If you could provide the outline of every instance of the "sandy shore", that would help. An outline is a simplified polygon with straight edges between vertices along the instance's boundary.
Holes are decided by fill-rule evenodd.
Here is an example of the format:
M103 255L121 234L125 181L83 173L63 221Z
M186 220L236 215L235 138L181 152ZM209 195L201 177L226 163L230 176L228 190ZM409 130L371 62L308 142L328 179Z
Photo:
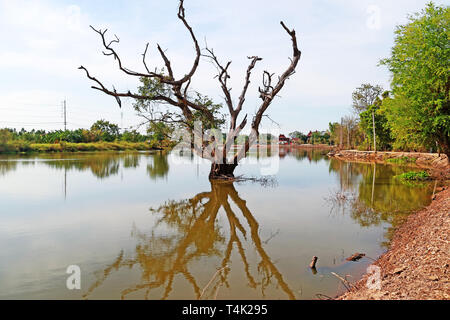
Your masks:
M434 201L427 207L409 216L407 220L395 233L390 249L373 264L381 268L381 289L368 289L367 284L369 279L373 278L373 275L366 275L346 293L338 298L344 300L403 300L418 299L423 300L427 299L450 300L450 189L448 188L438 193Z

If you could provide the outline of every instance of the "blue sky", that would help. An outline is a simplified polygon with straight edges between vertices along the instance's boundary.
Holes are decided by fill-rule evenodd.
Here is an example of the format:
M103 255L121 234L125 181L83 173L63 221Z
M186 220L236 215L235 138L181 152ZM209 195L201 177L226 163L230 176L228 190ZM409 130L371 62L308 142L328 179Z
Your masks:
M182 76L190 69L194 56L193 45L186 30L177 18L177 1L46 1L0 0L0 110L0 127L60 129L62 125L61 101L67 99L68 128L88 127L97 119L106 119L127 128L141 122L132 109L132 100L125 100L121 110L114 99L90 88L91 84L77 67L84 65L99 79L122 90L134 90L138 83L136 79L126 77L118 71L113 59L102 55L98 35L89 29L89 25L110 30L110 35L117 34L122 42L116 47L125 64L131 68L142 70L141 55L148 41L150 48L147 64L152 68L164 65L156 50L156 43L160 44L171 60L176 75ZM288 81L280 95L269 108L269 116L280 124L283 132L318 130L327 129L329 121L339 121L340 117L350 114L351 93L359 84L368 82L389 88L390 75L385 68L377 66L379 59L388 56L393 43L395 26L406 22L406 15L422 9L428 1L423 0L377 1L356 0L276 1L223 1L185 0L186 15L203 48L205 39L222 61L231 60L231 84L234 100L238 98L247 65L247 56L256 55L264 58L254 70L244 110L252 116L259 104L257 89L261 82L263 69L278 74L286 67L291 50L290 39L279 24L280 19L296 30L302 55L296 74ZM191 87L222 102L220 87L214 78L215 68L206 60L202 60ZM270 130L272 123L266 119L262 130ZM449 1L436 1L438 5Z

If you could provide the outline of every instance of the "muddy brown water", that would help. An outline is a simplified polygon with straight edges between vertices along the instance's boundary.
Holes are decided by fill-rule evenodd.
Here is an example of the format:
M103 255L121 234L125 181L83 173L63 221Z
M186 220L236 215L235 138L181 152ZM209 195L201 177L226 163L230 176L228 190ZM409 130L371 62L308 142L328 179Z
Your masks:
M345 289L331 271L351 281L357 280L375 258L386 250L394 228L409 213L429 204L432 188L429 184L405 185L393 177L412 168L390 165L351 163L327 158L323 151L283 148L264 157L251 154L236 170L236 175L261 177L261 172L272 175L265 183L210 183L207 178L211 166L191 156L163 152L70 154L0 157L0 299L316 299L321 295L334 296ZM67 288L67 268L72 265L80 266L80 290ZM356 262L344 260L356 252L366 253L366 257ZM312 256L319 256L316 273L308 268Z

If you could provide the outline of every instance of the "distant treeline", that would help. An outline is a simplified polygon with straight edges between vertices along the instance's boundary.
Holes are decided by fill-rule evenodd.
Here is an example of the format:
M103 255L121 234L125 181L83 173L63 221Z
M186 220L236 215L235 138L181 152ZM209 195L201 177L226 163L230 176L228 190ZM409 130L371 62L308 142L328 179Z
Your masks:
M28 131L22 128L19 132L15 129L1 129L0 134L1 141L20 140L32 143L58 143L62 141L72 143L87 143L104 141L105 142L123 141L132 142L144 142L152 138L147 135L143 135L135 130L120 132L118 125L103 120L99 120L92 125L90 129L63 130L49 131L31 129L33 130Z
M289 133L289 137L292 139L292 143L297 144L323 144L330 145L333 143L330 139L330 132L328 131L316 131L312 132L312 131L307 134L297 131L293 131L295 132Z
M62 130L49 131L33 129L29 131L22 129L20 131L8 128L0 129L0 153L33 152L63 152L86 151L127 150L145 150L164 147L170 145L171 142L164 136L149 129L146 134L142 134L135 130L127 130L120 132L118 125L104 120L99 120L92 125L90 129Z

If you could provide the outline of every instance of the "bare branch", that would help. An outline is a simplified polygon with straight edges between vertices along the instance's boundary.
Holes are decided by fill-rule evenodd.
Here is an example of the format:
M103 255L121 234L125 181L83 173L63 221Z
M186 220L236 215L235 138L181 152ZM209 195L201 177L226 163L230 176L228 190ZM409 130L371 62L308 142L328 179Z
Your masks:
M289 30L282 20L280 23L284 29L290 36L292 41L293 55L290 60L290 64L284 72L279 78L277 84L273 87L271 82L273 75L264 70L263 81L264 89L259 89L260 94L262 95L263 101L255 115L252 122L252 129L248 139L245 144L244 148L242 148L234 155L234 163L236 163L243 158L253 144L258 140L259 134L259 126L263 117L265 112L275 97L283 87L287 79L293 74L298 63L301 57L301 53L298 48L295 30Z
M174 77L173 72L171 66L171 64L169 60L162 49L161 48L158 43L157 48L158 50L163 59L166 66L169 74L170 80L174 80Z
M297 45L297 40L295 30L289 30L286 26L282 20L280 23L285 30L290 36L292 41L293 53L290 64L285 71L279 78L277 83L273 88L271 84L271 79L273 75L270 75L267 71L263 72L266 77L265 89L259 92L263 95L263 101L261 105L256 114L252 124L252 128L258 135L258 129L263 115L274 98L283 87L287 79L293 74L301 56L301 53Z
M179 10L178 15L178 17L183 23L188 30L194 43L195 48L196 52L196 57L194 61L193 65L189 73L184 76L184 77L177 81L175 81L172 83L180 85L188 81L194 74L198 66L201 54L201 51L198 42L192 29L185 19L185 10L183 4L184 4L184 0L180 0Z
M116 39L111 41L107 43L105 35L107 31L107 28L103 31L100 29L95 29L91 24L90 28L95 32L99 34L102 40L103 47L108 51L102 53L107 56L113 56L115 60L117 60L120 70L127 74L132 76L143 77L155 77L159 78L163 81L164 75L153 72L148 72L147 74L134 71L124 67L121 60L119 56L115 50L111 45L114 43L119 43L120 41L116 35Z
M255 67L257 61L261 61L263 59L257 56L252 56L247 58L251 60L251 62L249 66L248 65L244 86L242 92L239 98L239 102L236 111L239 115L239 113L242 109L243 105L245 101L245 97L248 87L250 83L250 78L252 69Z
M115 39L107 42L105 35L107 30L96 29L92 26L90 26L92 30L100 35L104 49L103 54L107 56L112 56L118 61L119 69L125 73L132 76L151 78L158 78L161 82L172 85L180 86L191 79L198 66L201 54L199 45L192 29L185 19L185 10L183 6L183 0L180 1L178 16L188 30L194 43L196 51L196 57L189 73L179 80L175 80L173 74L169 61L159 45L157 47L164 61L169 73L169 79L162 74L155 72L150 72L145 62L145 57L148 47L148 43L143 56L144 67L148 73L144 73L131 70L123 66L121 59L111 44L120 43L120 39L115 35Z
M218 74L216 76L221 86L221 88L225 96L225 101L227 105L230 115L232 115L234 110L231 95L230 93L231 89L229 89L227 85L227 81L230 77L228 73L228 67L230 66L231 62L231 61L228 62L225 67L222 66L215 54L213 50L206 47L205 50L209 53L205 55L202 56L212 59L211 60L218 70Z
M146 56L149 44L150 43L147 43L145 49L144 53L142 54L143 58L143 63L146 70L149 74L151 73L148 68L146 62Z
M149 44L146 44L142 57L142 62L145 68L144 72L130 70L124 66L115 48L115 44L121 43L119 37L115 35L111 40L107 40L106 34L108 30L96 29L91 26L92 30L100 36L103 46L102 52L106 56L113 56L117 63L120 70L126 74L142 78L151 79L150 85L155 85L151 94L145 94L117 91L115 87L108 88L100 81L89 73L83 65L79 69L84 70L88 78L95 83L92 88L103 92L115 98L120 107L122 97L173 105L182 111L178 114L168 111L159 115L160 121L173 122L181 122L188 125L190 132L197 134L196 129L192 127L195 111L198 111L214 123L215 119L212 111L200 101L189 97L188 91L202 55L197 39L185 16L184 0L179 0L178 17L190 34L195 48L195 59L189 72L177 80L174 74L171 62L163 49L157 43L157 49L165 65L166 72L156 68L153 72L147 65L146 60ZM225 145L223 145L217 141L211 141L206 145L192 146L198 154L204 154L216 164L216 160L225 159L229 148L241 131L247 124L247 114L238 125L238 117L243 108L250 83L251 74L256 65L262 58L255 56L249 56L250 63L247 68L242 89L236 107L233 103L231 89L228 85L230 62L222 65L213 50L206 45L206 52L204 56L208 57L217 69L217 78L221 86L230 116L230 126ZM274 83L274 75L264 70L262 87L258 88L262 101L252 120L250 136L243 149L234 155L234 166L242 158L257 139L259 135L258 131L262 118L270 104L284 86L286 80L294 73L301 56L301 53L298 48L295 30L291 30L281 21L281 25L291 38L293 51L292 57L289 58L290 64ZM223 151L217 151L215 147L224 147ZM149 121L153 119L144 117Z
M120 97L128 97L141 100L163 101L175 106L180 106L180 104L168 97L162 95L158 95L150 97L132 93L129 91L125 93L121 93L116 91L114 86L112 91L108 89L97 79L89 74L88 70L85 67L81 66L78 69L85 71L88 78L97 83L99 87L95 86L91 86L92 89L98 90L103 92L111 96L115 97L120 107L121 106Z

